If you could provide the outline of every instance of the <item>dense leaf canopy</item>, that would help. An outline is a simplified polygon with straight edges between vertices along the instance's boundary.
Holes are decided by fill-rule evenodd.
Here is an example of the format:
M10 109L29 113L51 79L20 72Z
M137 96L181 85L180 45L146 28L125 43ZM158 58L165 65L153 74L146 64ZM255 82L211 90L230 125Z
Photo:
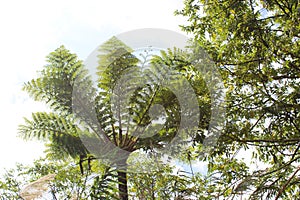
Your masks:
M299 55L300 49L299 40L300 24L299 26L300 11L299 2L295 0L280 1L274 0L267 0L261 1L255 0L241 1L227 0L223 1L211 0L202 1L186 0L184 8L176 13L188 17L188 23L182 26L185 31L192 33L196 42L207 51L220 70L228 91L227 98L227 124L214 154L211 158L211 173L221 173L223 183L216 182L220 188L215 196L234 196L238 194L247 193L250 199L293 199L293 196L299 196L299 192L300 130L300 94L299 82L300 78L300 66ZM249 153L253 152L252 162L258 162L261 166L257 170L253 165L248 171L245 166L240 169L234 160L240 148L247 149Z

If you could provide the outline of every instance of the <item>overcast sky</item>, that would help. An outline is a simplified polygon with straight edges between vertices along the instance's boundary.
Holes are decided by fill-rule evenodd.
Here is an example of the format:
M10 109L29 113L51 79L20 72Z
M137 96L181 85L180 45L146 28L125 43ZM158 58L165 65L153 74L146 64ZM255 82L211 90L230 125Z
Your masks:
M180 17L173 14L175 10L183 7L182 0L111 0L107 1L97 0L78 1L74 0L55 0L49 1L27 0L14 0L10 1L0 1L0 43L1 71L0 86L1 91L0 106L0 116L1 130L0 151L1 155L0 170L14 166L15 162L28 163L42 155L43 149L43 145L37 142L23 141L17 137L17 129L19 124L23 123L23 117L29 117L32 112L41 111L45 110L44 106L40 103L32 101L27 94L21 91L23 83L30 80L36 76L36 71L41 70L45 62L45 56L63 44L68 49L75 53L83 60L100 44L108 39L112 36L123 32L141 28L164 28L182 33L178 25L183 24L184 20Z

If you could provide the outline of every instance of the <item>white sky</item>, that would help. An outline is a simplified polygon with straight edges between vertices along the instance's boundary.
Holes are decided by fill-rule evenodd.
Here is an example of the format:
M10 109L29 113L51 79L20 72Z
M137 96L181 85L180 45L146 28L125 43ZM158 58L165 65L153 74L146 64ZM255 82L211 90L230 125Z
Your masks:
M162 28L180 32L178 25L185 23L181 17L172 15L175 10L183 7L182 0L108 0L110 1L94 0L81 1L73 0L54 0L50 1L30 0L14 0L8 1L0 0L0 52L2 71L0 79L0 89L1 93L0 102L0 120L1 126L0 139L0 152L1 156L0 169L0 173L5 168L9 168L14 166L15 162L28 163L42 155L43 149L43 145L36 142L26 142L16 137L18 125L23 122L23 117L29 117L32 112L41 111L45 110L42 104L31 100L26 93L22 92L21 89L23 83L30 80L36 76L36 71L41 70L45 62L45 56L63 44L68 49L75 53L83 60L100 44L114 35L127 31L140 28Z

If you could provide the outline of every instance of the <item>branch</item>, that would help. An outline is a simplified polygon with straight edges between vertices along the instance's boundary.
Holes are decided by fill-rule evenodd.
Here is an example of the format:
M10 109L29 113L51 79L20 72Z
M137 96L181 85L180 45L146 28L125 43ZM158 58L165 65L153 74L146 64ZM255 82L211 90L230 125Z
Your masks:
M248 143L248 142L252 143L259 142L274 143L279 143L283 144L281 143L296 142L300 142L300 138L292 138L290 139L247 139L241 140L243 139L237 139L238 142Z
M277 195L275 199L276 200L278 200L281 195L285 189L286 189L288 185L291 181L294 176L300 171L300 165L297 169L287 181L280 190Z

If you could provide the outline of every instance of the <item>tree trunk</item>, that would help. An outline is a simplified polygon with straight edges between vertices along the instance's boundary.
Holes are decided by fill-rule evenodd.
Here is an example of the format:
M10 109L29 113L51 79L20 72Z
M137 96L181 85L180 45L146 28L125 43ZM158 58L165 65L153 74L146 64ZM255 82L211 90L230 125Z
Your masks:
M119 194L120 200L128 200L128 195L127 178L127 174L126 170L124 171L118 171L118 184Z
M117 162L117 169L118 181L119 199L122 200L128 200L128 194L127 177L127 160L129 156L129 154L127 155L122 155L120 156L118 161Z

